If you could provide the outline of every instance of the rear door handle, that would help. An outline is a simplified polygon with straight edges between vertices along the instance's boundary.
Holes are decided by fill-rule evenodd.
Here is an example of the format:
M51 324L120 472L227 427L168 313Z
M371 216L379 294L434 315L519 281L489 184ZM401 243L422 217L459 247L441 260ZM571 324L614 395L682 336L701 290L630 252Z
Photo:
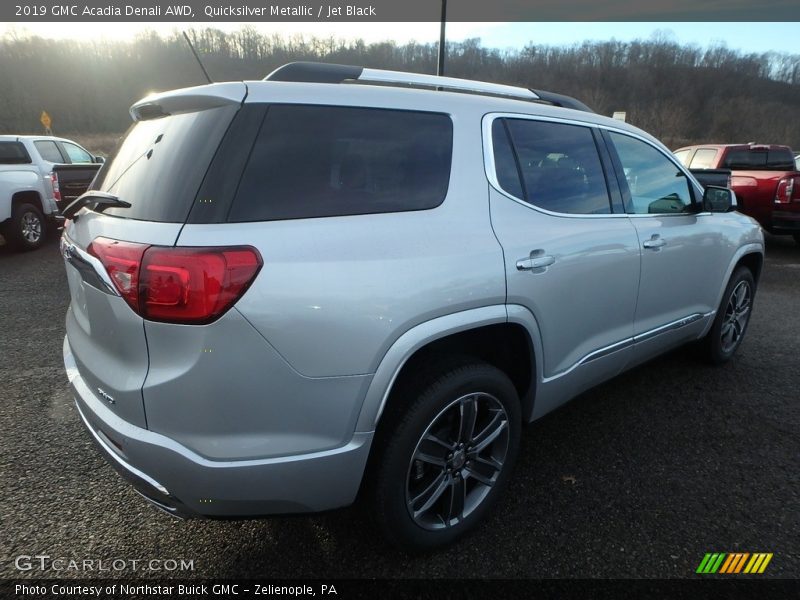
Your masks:
M643 247L648 249L657 250L666 245L666 241L661 238L659 234L653 234L650 240L648 240L643 243Z
M555 261L555 257L550 255L544 255L542 250L534 250L528 258L521 259L516 262L516 266L517 270L522 271L544 268L552 265Z

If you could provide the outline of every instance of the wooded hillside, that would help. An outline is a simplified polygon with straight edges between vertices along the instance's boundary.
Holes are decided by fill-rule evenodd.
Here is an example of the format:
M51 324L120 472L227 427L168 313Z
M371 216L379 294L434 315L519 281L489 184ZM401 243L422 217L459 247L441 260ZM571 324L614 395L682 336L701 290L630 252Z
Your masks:
M756 142L783 143L800 149L800 55L747 54L720 46L706 48L679 45L663 35L643 42L585 42L566 47L529 45L518 51L501 51L483 47L478 39L448 44L447 74L561 92L578 98L600 113L609 115L616 110L627 111L628 121L651 132L672 147L692 142ZM145 93L204 83L203 76L180 33L164 38L150 32L130 42L73 41L7 36L0 41L0 133L39 133L39 114L45 109L52 116L54 133L61 135L119 133L129 127L128 107ZM336 39L266 36L247 26L234 34L211 29L192 31L197 49L214 80L260 79L277 66L295 60L314 60L429 73L435 73L437 44L344 42Z

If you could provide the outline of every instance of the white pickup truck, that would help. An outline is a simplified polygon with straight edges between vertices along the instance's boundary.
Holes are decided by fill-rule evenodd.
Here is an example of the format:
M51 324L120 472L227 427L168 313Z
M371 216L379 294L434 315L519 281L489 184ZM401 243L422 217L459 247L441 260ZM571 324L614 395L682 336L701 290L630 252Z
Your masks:
M19 250L31 250L37 248L44 242L49 224L53 224L58 220L61 210L89 186L104 158L95 156L74 142L61 138L49 136L24 136L0 135L0 232L7 243Z

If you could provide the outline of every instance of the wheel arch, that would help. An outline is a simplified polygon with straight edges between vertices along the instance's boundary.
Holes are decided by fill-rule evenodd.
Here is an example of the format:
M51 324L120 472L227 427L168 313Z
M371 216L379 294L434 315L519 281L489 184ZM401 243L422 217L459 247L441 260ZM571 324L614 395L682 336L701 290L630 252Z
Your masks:
M19 206L23 204L31 204L34 206L44 215L44 209L41 197L38 191L28 190L26 191L20 191L13 194L11 203L12 213Z
M453 355L473 356L500 368L510 377L520 396L523 419L530 420L538 382L541 377L541 364L537 358L542 356L538 325L529 310L519 306L494 305L447 315L421 324L404 333L387 351L378 367L366 394L356 426L356 431L374 431L391 399L391 393L403 379L415 371L415 367L434 357Z
M750 243L740 247L731 260L727 270L714 305L716 311L720 305L727 285L737 268L741 266L745 266L750 269L753 274L757 289L758 282L763 268L764 254L764 246L760 243ZM711 317L700 336L701 339L709 332L715 320Z

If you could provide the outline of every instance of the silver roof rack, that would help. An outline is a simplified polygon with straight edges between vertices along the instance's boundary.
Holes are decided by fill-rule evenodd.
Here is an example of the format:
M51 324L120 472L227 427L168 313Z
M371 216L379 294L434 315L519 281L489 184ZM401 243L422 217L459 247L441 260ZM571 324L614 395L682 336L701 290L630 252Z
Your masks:
M428 87L479 93L506 96L531 100L535 100L539 98L537 94L525 88L457 78L376 69L364 68L357 81Z
M494 95L545 103L590 112L594 112L585 105L574 98L540 90L532 90L520 87L463 79L344 65L310 62L293 62L278 68L263 79L267 81L278 81L328 83L341 83L349 81L390 85L402 85Z

